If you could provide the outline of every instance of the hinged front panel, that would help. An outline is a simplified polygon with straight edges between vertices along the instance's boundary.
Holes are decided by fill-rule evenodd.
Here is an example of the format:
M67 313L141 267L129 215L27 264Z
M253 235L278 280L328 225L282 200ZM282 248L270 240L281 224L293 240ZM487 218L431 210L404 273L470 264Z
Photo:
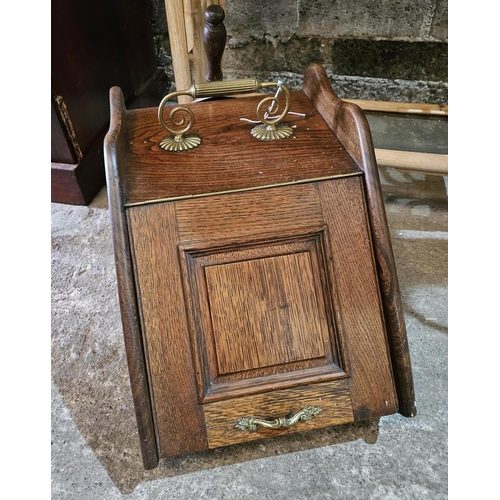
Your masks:
M397 405L364 199L362 178L357 176L323 182L243 192L130 208L128 212L145 347L161 455L163 456L240 442L276 434L299 431L393 413Z

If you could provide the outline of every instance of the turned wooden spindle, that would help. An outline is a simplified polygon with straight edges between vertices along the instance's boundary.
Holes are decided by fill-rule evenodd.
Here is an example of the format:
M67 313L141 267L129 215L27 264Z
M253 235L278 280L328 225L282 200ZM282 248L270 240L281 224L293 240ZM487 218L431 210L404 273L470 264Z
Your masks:
M207 58L207 67L205 75L205 79L209 82L216 81L221 81L223 78L221 62L226 42L226 29L223 23L225 16L224 9L218 5L209 5L205 11L204 17L205 21L203 31L203 41Z

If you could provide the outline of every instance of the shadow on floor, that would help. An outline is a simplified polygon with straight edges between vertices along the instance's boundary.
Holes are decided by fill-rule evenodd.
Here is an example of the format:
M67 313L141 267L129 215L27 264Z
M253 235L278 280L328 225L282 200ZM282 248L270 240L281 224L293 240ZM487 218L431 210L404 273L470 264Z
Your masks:
M120 405L116 405L116 394L126 393L130 387L110 387L104 392L98 380L94 386L91 379L82 379L76 388L74 380L62 380L58 377L56 384L63 401L79 431L120 492L124 494L131 493L140 483L264 458L349 442L361 439L370 444L374 444L377 440L379 432L379 423L378 419L271 438L160 460L158 467L148 471L143 468L131 399L120 398ZM89 395L84 401L77 397L77 393ZM123 377L118 377L120 384L127 382Z

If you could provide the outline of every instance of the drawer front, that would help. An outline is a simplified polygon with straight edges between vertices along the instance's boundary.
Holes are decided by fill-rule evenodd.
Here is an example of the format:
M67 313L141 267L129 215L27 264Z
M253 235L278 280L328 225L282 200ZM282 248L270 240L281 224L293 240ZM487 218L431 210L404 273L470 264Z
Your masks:
M168 456L280 434L316 428L394 413L397 405L364 198L362 176L320 182L129 208L128 214L144 341L161 456ZM240 430L237 423L246 418L286 424L275 429L259 424L256 429ZM305 413L296 423L293 416L308 407L321 407L310 419Z
M267 437L320 428L347 423L354 421L348 381L344 379L325 383L307 385L291 389L276 391L207 404L204 407L204 411L209 448L213 448ZM303 416L294 418L298 414Z

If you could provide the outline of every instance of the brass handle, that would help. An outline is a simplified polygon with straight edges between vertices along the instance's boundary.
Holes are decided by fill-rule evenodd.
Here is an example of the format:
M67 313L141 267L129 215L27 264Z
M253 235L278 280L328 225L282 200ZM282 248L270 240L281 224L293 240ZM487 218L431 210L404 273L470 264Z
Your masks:
M188 134L194 124L194 115L191 109L184 106L177 106L172 109L169 116L172 124L177 127L185 126L179 130L175 130L166 124L163 116L166 103L172 99L184 95L190 96L195 99L257 92L261 89L269 87L277 87L284 93L286 101L285 108L282 113L277 116L269 117L262 105L268 103L270 108L276 107L272 113L278 113L280 105L277 96L267 96L258 104L257 113L259 119L262 123L253 128L251 132L252 136L261 140L274 140L289 137L293 132L292 128L280 122L290 110L290 91L280 82L260 82L254 79L241 79L239 80L219 81L200 84L193 84L189 89L170 93L163 98L158 108L158 119L160 123L171 135L162 139L159 143L160 147L168 151L183 151L191 149L201 144L201 138L193 134ZM185 127L186 115L188 116L188 122Z
M306 421L319 414L322 410L322 408L318 406L308 406L303 408L288 418L284 417L281 417L271 420L262 419L257 417L242 417L236 422L234 427L243 431L256 431L259 426L275 429L291 427L300 421Z
M202 98L222 96L256 92L266 86L275 86L276 84L272 82L268 83L262 83L254 79L240 79L238 80L218 81L199 84L193 84L189 91L191 96L194 98Z

